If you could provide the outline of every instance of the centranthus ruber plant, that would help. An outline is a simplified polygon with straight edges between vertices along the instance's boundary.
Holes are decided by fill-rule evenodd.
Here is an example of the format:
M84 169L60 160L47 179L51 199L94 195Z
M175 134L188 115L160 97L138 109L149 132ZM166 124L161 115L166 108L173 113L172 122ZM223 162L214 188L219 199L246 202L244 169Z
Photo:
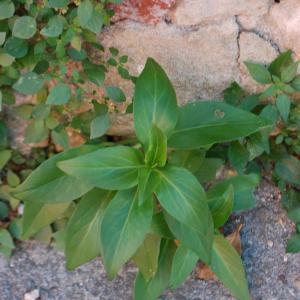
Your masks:
M115 278L125 262L132 260L139 269L135 282L134 295L136 300L155 299L167 288L176 288L184 282L199 260L210 267L219 279L232 293L236 298L245 300L250 298L242 262L237 252L224 237L219 230L225 223L231 214L240 204L238 187L244 182L250 183L255 187L259 180L255 175L251 174L216 183L206 192L199 181L200 175L205 177L205 152L215 144L239 139L270 126L264 119L225 103L213 101L205 101L190 103L182 107L178 107L174 89L165 72L153 59L149 58L143 71L137 79L133 103L134 127L138 141L131 146L115 145L109 147L105 144L87 145L55 155L40 166L13 192L16 198L24 201L25 207L23 222L23 237L28 238L45 226L67 214L69 218L66 228L60 234L64 237L67 268L71 270L97 257L101 257L109 279Z

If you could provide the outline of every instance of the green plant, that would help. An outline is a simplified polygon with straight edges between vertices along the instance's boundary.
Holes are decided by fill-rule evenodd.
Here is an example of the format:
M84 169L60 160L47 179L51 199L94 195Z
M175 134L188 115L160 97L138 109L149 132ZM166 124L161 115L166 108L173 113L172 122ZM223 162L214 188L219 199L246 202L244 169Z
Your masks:
M266 174L272 174L274 181L282 191L282 202L288 213L288 216L296 223L296 233L287 244L287 252L300 252L300 195L299 191L300 185L300 164L299 160L300 150L300 112L299 107L300 77L297 73L299 62L295 62L292 58L292 52L288 51L281 54L268 66L247 62L246 65L251 75L256 81L262 85L269 85L264 91L258 94L247 96L246 94L237 83L233 83L225 92L225 101L248 111L251 111L270 121L272 125L270 128L254 134L247 138L231 144L228 150L228 157L233 167L239 172L255 170L260 173L262 169Z
M108 67L112 66L117 68L121 77L128 79L132 79L125 67L127 56L120 56L116 49L110 48L111 56L107 61L103 54L104 49L98 41L97 36L105 25L109 24L113 11L107 7L110 3L119 4L121 0L103 0L99 1L89 0L75 0L22 1L2 0L0 4L0 101L7 105L14 104L16 92L31 97L34 103L26 103L15 108L16 113L30 123L25 132L25 143L39 143L49 139L55 144L64 149L69 148L68 130L74 129L80 133L87 139L97 139L103 136L109 125L106 104L113 102L122 102L126 100L123 92L115 87L110 87L109 92L99 100L100 91L104 89L104 83ZM77 124L85 124L88 118L88 128ZM86 113L77 112L84 107ZM112 109L117 109L117 105L111 105ZM101 130L94 129L101 126ZM116 98L116 89L119 94Z
M241 210L244 204L238 202L258 184L259 178L253 174L230 178L224 181L215 181L206 194L200 182L211 181L220 163L216 160L206 156L206 152L216 144L239 139L269 127L269 123L262 118L222 102L207 101L191 103L182 107L177 107L176 95L172 85L162 68L152 59L148 59L143 71L136 80L133 108L135 133L140 143L134 143L130 146L117 145L109 148L103 144L87 145L58 154L41 164L22 184L13 191L14 197L25 202L23 225L23 237L27 238L67 213L70 217L65 228L61 229L56 236L65 251L68 269L73 269L101 255L109 279L113 279L128 260L132 259L139 269L135 284L135 299L155 299L169 286L176 288L185 280L199 259L211 268L228 289L239 299L245 300L250 298L243 268L239 255L219 231L233 211Z

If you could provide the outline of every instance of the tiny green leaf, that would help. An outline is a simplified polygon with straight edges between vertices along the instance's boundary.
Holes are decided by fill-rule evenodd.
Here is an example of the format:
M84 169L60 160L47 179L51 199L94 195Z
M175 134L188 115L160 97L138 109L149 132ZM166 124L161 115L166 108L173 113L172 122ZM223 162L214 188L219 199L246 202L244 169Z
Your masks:
M13 36L14 36L21 39L29 39L35 35L37 29L37 25L35 20L33 17L27 16L24 16L17 18L14 24L12 31Z
M284 122L286 123L288 122L288 118L290 113L291 102L288 96L284 94L280 94L282 95L277 96L276 101L276 105L279 112Z
M283 69L281 75L281 80L286 83L287 83L293 80L297 73L299 62L295 62L291 64Z
M26 40L18 39L20 38L11 37L9 38L8 38L4 46L5 51L10 55L16 58L21 58L25 56L27 54L28 50L28 44Z
M13 85L14 89L21 94L30 95L36 94L39 90L41 90L44 84L44 79L40 76L37 74L33 72L29 72L19 77L18 81Z
M286 250L288 253L299 253L300 251L300 234L294 234L288 241L287 247Z
M10 18L14 15L15 9L15 7L13 1L9 0L2 0L4 1L0 1L0 20L2 20Z
M66 84L62 83L58 83L50 92L50 94L48 95L46 103L48 104L57 105L62 105L66 104L69 100L71 96L71 92L70 87Z
M267 84L272 83L272 80L271 75L267 68L265 66L258 64L250 62L245 62L245 64L249 72L253 79L259 83L263 84Z
M42 29L40 33L44 36L49 37L58 37L63 31L64 24L64 20L62 16L58 15L51 18L50 19L46 26Z
M120 103L126 101L126 97L124 93L120 88L111 86L108 86L106 89L106 97L107 97L113 101L117 103Z

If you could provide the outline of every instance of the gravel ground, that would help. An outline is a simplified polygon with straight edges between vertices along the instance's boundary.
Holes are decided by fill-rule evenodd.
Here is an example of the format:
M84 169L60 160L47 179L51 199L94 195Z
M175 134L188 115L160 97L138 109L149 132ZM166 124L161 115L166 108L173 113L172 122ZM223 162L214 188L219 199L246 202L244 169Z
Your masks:
M127 300L132 299L132 286L135 275L135 269L129 264L113 283L108 281L100 261L95 261L84 266L73 272L66 272L63 255L51 247L44 246L35 242L23 243L15 252L10 262L0 257L0 300L30 300L36 298L25 294L29 292L39 293L41 300L94 300L98 299L105 300ZM268 184L264 184L257 190L257 208L236 218L231 225L233 229L237 224L244 224L242 231L243 259L246 268L250 289L253 299L258 300L291 300L300 299L300 254L293 255L285 254L285 246L288 238L293 230L293 226L287 219L279 204L279 198L277 189ZM182 287L173 292L168 292L160 299L167 300L223 300L234 299L218 282L194 280L193 275Z

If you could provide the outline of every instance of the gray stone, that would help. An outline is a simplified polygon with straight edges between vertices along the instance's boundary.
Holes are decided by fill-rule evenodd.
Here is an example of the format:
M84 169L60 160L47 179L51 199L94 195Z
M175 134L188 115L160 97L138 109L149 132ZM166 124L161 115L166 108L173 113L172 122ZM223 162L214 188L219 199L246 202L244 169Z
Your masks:
M258 17L264 15L268 10L271 5L275 1L269 0L249 0L245 1L237 0L216 0L212 1L202 0L184 0L178 2L177 6L175 7L171 13L171 18L174 24L182 26L205 25L217 22L227 19L233 16L242 16L251 17L255 16Z
M145 63L147 57L152 57L158 61L166 71L175 87L180 105L181 104L198 99L219 97L224 89L234 80L238 77L237 58L238 52L237 41L238 27L233 17L223 22L193 29L182 29L162 23L154 26L137 23L130 21L120 22L108 28L102 37L102 43L107 47L113 46L120 49L121 53L129 55L129 67L131 72L136 75L140 73ZM118 84L118 78L115 78L115 84Z

